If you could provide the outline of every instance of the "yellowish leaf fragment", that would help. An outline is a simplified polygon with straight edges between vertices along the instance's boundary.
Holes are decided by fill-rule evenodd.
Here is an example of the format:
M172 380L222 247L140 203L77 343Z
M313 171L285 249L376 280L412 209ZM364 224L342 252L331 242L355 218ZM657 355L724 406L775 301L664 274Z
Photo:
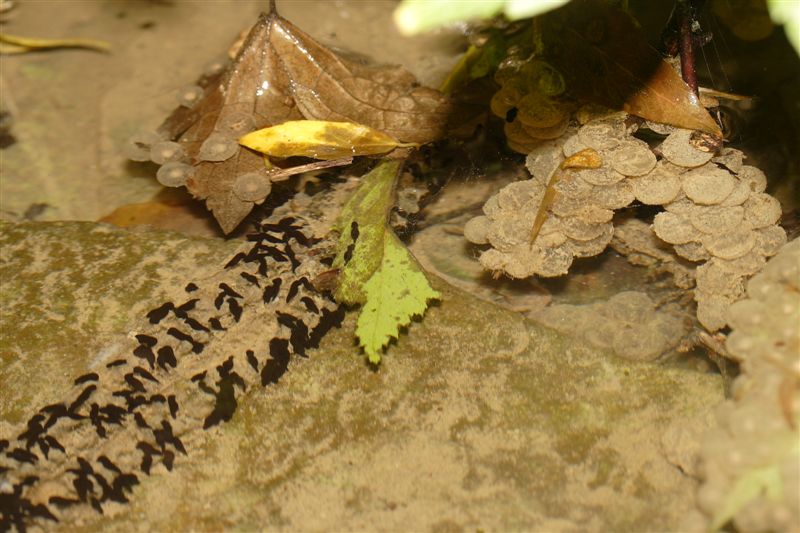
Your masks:
M555 186L561 176L556 168L550 176L531 231L530 243L534 243L543 225L547 218L547 213L555 198ZM574 154L561 163L559 169L594 169L602 166L602 159L599 153L593 149L587 148Z
M440 294L430 287L427 279L416 261L407 249L391 231L387 231L383 243L383 252L380 265L364 286L367 299L357 320L356 334L371 363L376 364L380 362L382 350L392 339L398 337L400 328L408 325L414 316L421 316L428 307L428 301L439 298Z
M480 56L480 49L474 45L470 45L467 51L461 57L455 66L451 70L446 78L438 88L442 93L451 94L455 89L463 87L470 79L470 65Z
M4 33L0 35L0 53L5 54L16 54L39 50L55 49L60 48L82 48L105 52L110 50L110 46L108 42L91 39L53 39L33 38L11 35Z
M548 210L555 198L555 185L558 181L560 176L558 172L559 169L555 169L549 179L532 227L529 241L532 245L536 240L543 225L547 218Z
M386 153L398 147L417 146L412 143L402 143L384 133L363 125L349 122L337 122L310 120L286 121L281 124L252 132L238 139L240 144L269 156L285 158L295 156L301 156L324 160L331 160L351 156L372 155Z
M591 148L586 148L574 154L561 163L560 167L563 169L593 169L600 168L603 162L602 158L598 152Z

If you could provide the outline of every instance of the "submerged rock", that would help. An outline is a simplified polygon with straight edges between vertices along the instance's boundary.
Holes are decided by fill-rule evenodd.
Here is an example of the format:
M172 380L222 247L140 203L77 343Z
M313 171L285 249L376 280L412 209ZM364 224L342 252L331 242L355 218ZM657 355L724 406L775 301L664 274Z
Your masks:
M162 231L125 231L110 226L86 222L34 222L15 224L0 222L0 331L4 332L0 369L0 420L9 423L19 423L35 406L48 404L61 399L72 386L72 380L105 355L103 351L122 345L133 317L140 317L171 288L182 288L190 276L219 269L218 261L236 247L236 243L195 238Z
M171 473L159 464L133 491L130 504L104 503L104 516L87 507L71 512L61 526L105 531L128 530L134 522L146 529L392 530L465 529L609 530L642 529L655 524L673 530L693 508L697 482L666 460L681 451L663 450L662 435L689 420L702 419L723 396L718 377L619 359L547 329L532 326L517 315L438 283L443 300L392 347L377 372L366 367L353 342L353 319L324 339L321 347L293 363L277 387L249 387L231 421L198 434ZM158 232L129 233L89 224L3 225L3 280L13 277L14 288L3 287L4 326L18 320L24 327L3 327L15 355L2 359L3 402L0 406L0 436L16 435L23 429L19 423L45 401L57 400L74 378L90 369L95 347L125 339L127 324L159 303L162 293L212 273L230 251L228 244ZM207 347L208 357L227 348L222 344ZM16 404L4 400L9 389Z

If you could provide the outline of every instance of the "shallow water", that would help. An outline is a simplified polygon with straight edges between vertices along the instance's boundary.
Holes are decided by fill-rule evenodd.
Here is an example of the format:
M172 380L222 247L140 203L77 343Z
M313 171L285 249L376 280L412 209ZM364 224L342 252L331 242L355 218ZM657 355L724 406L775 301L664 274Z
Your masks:
M474 252L458 235L462 202L478 206L492 188L465 187L456 178L439 201L440 223L422 232L411 246L425 265L471 295L435 282L446 297L390 347L380 371L369 370L353 343L353 315L305 360L296 357L280 386L264 388L250 375L232 421L203 432L202 403L188 382L195 367L181 368L164 381L163 390L181 397L182 419L176 425L189 453L176 459L174 472L157 463L149 477L140 473L135 447L142 433L131 420L123 424L112 444L81 433L94 446L135 469L141 481L128 504L104 503L105 517L84 506L61 513L62 529L103 530L157 529L382 530L638 530L655 524L674 530L697 518L695 462L700 435L713 424L712 407L724 398L723 380L704 357L671 354L671 365L644 364L617 358L567 330L566 336L524 320L518 312L533 314L547 303L584 304L640 288L665 300L676 295L664 280L611 252L577 266L568 277L524 287L493 284L475 269ZM266 6L266 2L212 1L24 2L5 16L4 32L31 36L100 38L112 43L111 54L69 50L2 57L3 109L13 112L13 144L1 150L0 205L3 220L37 222L2 227L4 277L2 322L4 351L0 365L0 440L19 433L37 407L75 396L74 378L99 367L114 353L130 353L136 331L164 335L145 316L167 298L185 298L184 285L216 279L237 244L144 229L132 232L81 224L47 225L38 221L74 220L95 221L127 205L157 199L176 208L162 214L158 226L207 237L220 236L207 214L180 194L165 195L150 165L126 161L123 146L134 131L157 126L175 106L178 89L193 82L206 63L221 55ZM408 67L424 83L436 86L464 48L463 41L451 32L408 40L398 36L390 20L392 1L285 1L277 3L282 15L323 42ZM272 309L252 304L234 335L209 338L207 365L212 373L232 353L254 348L259 359L273 332ZM797 160L788 159L784 143L754 142L753 159L775 167L773 187L788 209L796 204ZM792 100L785 92L798 78L772 76L777 66L769 62L765 94L783 94L786 100L761 109L776 118ZM40 498L64 489L63 478L39 491Z

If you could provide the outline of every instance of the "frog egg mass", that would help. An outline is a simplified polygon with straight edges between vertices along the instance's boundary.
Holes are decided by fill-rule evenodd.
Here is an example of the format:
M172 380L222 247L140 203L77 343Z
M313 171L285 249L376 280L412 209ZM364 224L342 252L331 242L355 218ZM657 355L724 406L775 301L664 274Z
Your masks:
M256 128L255 120L252 114L243 112L234 112L222 116L216 126L215 131L223 136L237 139L242 136L255 130Z
M236 141L226 137L218 133L213 133L202 144L198 153L198 159L202 161L219 162L225 161L238 152L239 146Z
M151 146L162 141L161 136L154 131L149 131L145 130L134 134L129 140L124 149L125 155L128 159L135 161L142 162L151 160Z
M177 96L178 101L180 105L191 108L202 98L204 91L200 86L192 85L180 89Z
M150 149L150 160L157 164L162 165L165 163L173 161L180 161L185 155L185 150L182 145L176 142L168 141L161 141L152 145Z
M212 77L217 75L224 71L227 67L229 63L227 57L223 56L213 60L206 64L203 68L203 75L205 76Z
M271 182L262 173L256 172L249 172L238 176L233 187L233 192L240 200L245 201L259 202L265 199L269 194L271 190Z
M168 162L159 168L156 177L158 182L167 187L179 187L185 185L188 178L192 176L195 171L193 166L179 162Z

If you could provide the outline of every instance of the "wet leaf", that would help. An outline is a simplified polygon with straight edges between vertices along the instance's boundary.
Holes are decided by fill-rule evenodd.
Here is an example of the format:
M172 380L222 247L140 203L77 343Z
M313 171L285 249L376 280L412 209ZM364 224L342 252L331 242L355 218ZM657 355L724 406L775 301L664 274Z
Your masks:
M576 0L565 7L547 15L542 22L543 38L548 58L564 76L570 89L579 97L653 121L706 132L721 136L718 126L701 104L699 100L670 65L663 60L655 49L649 46L645 37L629 15L598 0Z
M368 127L350 122L334 122L309 120L289 121L250 133L239 139L240 144L269 156L285 158L295 156L301 156L324 160L331 160L351 156L371 155L387 153L396 148L415 146L409 143L401 143L386 134Z
M183 182L194 196L205 201L225 233L230 233L260 200L244 199L234 193L237 181L246 180L248 184L259 180L285 179L292 169L266 169L261 154L238 145L237 140L247 133L286 122L304 119L359 123L379 131L401 142L426 143L438 138L443 134L448 105L446 97L433 89L418 86L413 76L401 67L368 67L341 58L281 17L273 10L254 25L229 68L219 77L202 79L200 87L189 89L184 103L160 126L161 137L177 140L183 147L185 156L182 162L190 167L178 167L186 174L170 181L179 185Z
M412 74L400 66L367 66L344 59L314 40L288 21L274 13L270 15L271 22L270 43L283 68L291 80L290 86L293 99L305 118L319 120L356 122L381 131L401 141L423 144L442 137L449 105L445 96L433 89L419 86Z
M401 163L395 159L382 162L363 178L360 186L344 207L335 227L340 236L337 246L337 253L332 266L340 271L335 294L337 301L349 304L363 304L357 322L356 334L370 361L374 364L380 363L382 350L392 338L397 338L400 328L409 324L411 319L426 312L429 300L438 298L439 294L432 289L420 266L388 226L387 219L393 203L393 194Z
M170 230L189 235L198 235L206 237L219 237L219 228L207 217L204 209L183 190L173 189L165 189L150 201L120 206L99 220L119 227L128 228L144 226L165 230Z
M82 48L105 52L110 50L110 46L107 42L98 40L77 38L69 39L58 39L30 38L2 33L0 36L0 54L16 54L42 50L69 48Z
M367 299L357 319L356 335L370 362L377 365L380 361L383 348L394 338L398 337L400 328L408 326L413 317L423 315L428 306L428 301L439 298L440 294L432 289L420 267L407 249L391 231L387 231L383 244L383 250L379 268L370 278L364 286Z
M337 301L348 304L363 304L367 299L362 287L379 267L381 258L388 214L392 206L394 186L400 169L400 161L384 161L362 178L360 186L345 205L333 229L338 232L337 254L331 267L341 270L336 290L334 294Z

